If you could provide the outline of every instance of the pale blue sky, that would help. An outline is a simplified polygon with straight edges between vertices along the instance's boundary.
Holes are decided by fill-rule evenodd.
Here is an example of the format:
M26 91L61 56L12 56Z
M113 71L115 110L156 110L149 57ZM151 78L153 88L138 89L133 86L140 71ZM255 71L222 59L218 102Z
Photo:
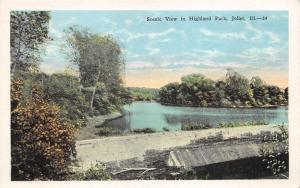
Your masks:
M185 73L201 73L216 79L222 76L226 68L232 68L249 77L257 75L263 77L268 82L280 85L287 85L288 55L288 11L243 12L235 11L168 11L51 11L50 35L54 40L48 43L41 65L42 70L51 73L63 70L68 61L60 48L65 42L63 30L72 25L80 25L89 29L94 32L113 35L121 43L126 60L126 85L157 87L170 81L176 81ZM190 21L164 22L146 22L147 16L152 17L162 17L171 16L176 17L205 16L225 16L230 20L226 22L210 21L202 21L196 22ZM249 21L247 17L251 15L258 17L267 16L268 20ZM248 21L231 22L231 16L244 16ZM141 83L134 81L134 77L140 76ZM161 74L166 74L164 78L153 78ZM274 74L278 75L276 79Z

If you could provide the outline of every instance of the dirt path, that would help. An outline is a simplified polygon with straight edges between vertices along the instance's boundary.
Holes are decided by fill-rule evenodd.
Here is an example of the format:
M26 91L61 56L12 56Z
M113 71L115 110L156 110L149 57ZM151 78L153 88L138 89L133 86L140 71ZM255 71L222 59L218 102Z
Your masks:
M136 157L142 159L147 149L148 150L154 149L157 150L162 150L168 148L187 145L193 140L210 136L213 136L219 133L222 133L224 138L235 137L239 137L243 134L248 133L257 134L263 131L274 131L278 128L275 126L266 125L264 126L251 126L247 127L225 128L218 128L202 130L192 131L163 132L158 133L133 135L123 136L105 137L98 139L85 140L77 141L76 146L77 148L78 158L81 162L81 166L84 168L89 167L92 162L93 164L96 160L104 162L113 161L117 160L118 161Z

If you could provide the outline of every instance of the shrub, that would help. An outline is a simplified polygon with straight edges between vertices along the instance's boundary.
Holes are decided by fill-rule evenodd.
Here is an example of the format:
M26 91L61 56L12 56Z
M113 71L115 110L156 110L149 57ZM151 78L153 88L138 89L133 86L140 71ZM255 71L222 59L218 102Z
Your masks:
M44 91L46 98L60 106L61 112L61 117L64 121L76 126L78 128L85 125L87 120L85 113L88 109L88 104L85 100L84 96L79 90L80 85L77 77L57 73L50 76L45 86L44 87Z
M112 178L109 172L108 173L104 164L98 161L97 161L95 165L90 165L92 166L88 169L84 171L80 171L76 172L70 176L69 180L112 180Z
M279 173L287 171L288 167L288 155L289 151L288 146L288 131L286 127L287 126L281 125L283 126L279 126L279 132L276 132L272 134L271 138L267 138L267 137L264 138L264 142L261 149L261 154L262 160L266 165L267 168L271 170L272 174L275 175L279 174Z
M118 129L116 129L108 127L100 127L99 129L98 127L98 132L97 134L101 136L107 136L121 134L121 131Z
M200 106L203 107L208 107L208 102L207 104L206 100L202 100L200 103Z
M242 122L236 122L220 123L218 124L217 128L221 128L234 127L249 126L264 125L268 125L268 123L262 120L257 120L259 121Z
M42 99L40 90L35 86L33 86L31 97L32 98L21 101L22 95L22 82L19 80L12 80L11 99L12 104L11 119L11 170L12 180L33 180L37 179L42 180L64 180L70 172L70 166L72 162L72 157L76 157L74 134L75 129L71 125L61 122L60 117L59 119L60 110L58 106L49 104Z
M211 127L208 125L196 122L195 123L189 122L191 123L183 124L182 123L181 130L187 131L192 130L194 130L207 129Z
M137 133L155 133L156 131L154 129L150 128L141 128L143 129L137 128L139 129L133 129L132 132Z
M163 127L163 131L169 132L171 130L169 128L165 127Z

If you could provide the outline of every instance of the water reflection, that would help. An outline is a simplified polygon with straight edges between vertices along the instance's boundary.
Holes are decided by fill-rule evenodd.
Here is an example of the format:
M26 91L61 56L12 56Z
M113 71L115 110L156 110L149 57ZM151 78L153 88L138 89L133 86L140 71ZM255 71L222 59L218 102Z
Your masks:
M244 109L232 108L211 108L164 106L158 103L153 102L149 103L145 102L134 102L133 104L124 106L125 115L121 118L106 122L105 126L118 128L123 131L128 131L132 129L143 128L152 128L158 131L162 131L164 127L174 131L175 130L180 130L182 124L192 123L208 125L211 127L216 127L219 123L240 122L265 122L272 125L279 124L288 124L288 111L284 108L266 109L242 108Z

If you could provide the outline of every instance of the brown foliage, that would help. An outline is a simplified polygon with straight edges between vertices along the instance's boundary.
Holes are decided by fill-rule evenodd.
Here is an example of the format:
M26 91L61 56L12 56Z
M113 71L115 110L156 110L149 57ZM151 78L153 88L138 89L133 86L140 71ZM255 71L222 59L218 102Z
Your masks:
M60 110L58 106L49 104L43 100L40 90L34 86L32 90L32 94L30 99L24 100L21 104L20 100L22 96L21 88L23 83L19 80L12 81L11 92L11 100L12 104L11 119L12 169L12 180L33 180L37 179L42 180L64 180L70 171L70 166L72 162L72 157L76 155L75 151L74 128L72 126L62 122L59 118Z

